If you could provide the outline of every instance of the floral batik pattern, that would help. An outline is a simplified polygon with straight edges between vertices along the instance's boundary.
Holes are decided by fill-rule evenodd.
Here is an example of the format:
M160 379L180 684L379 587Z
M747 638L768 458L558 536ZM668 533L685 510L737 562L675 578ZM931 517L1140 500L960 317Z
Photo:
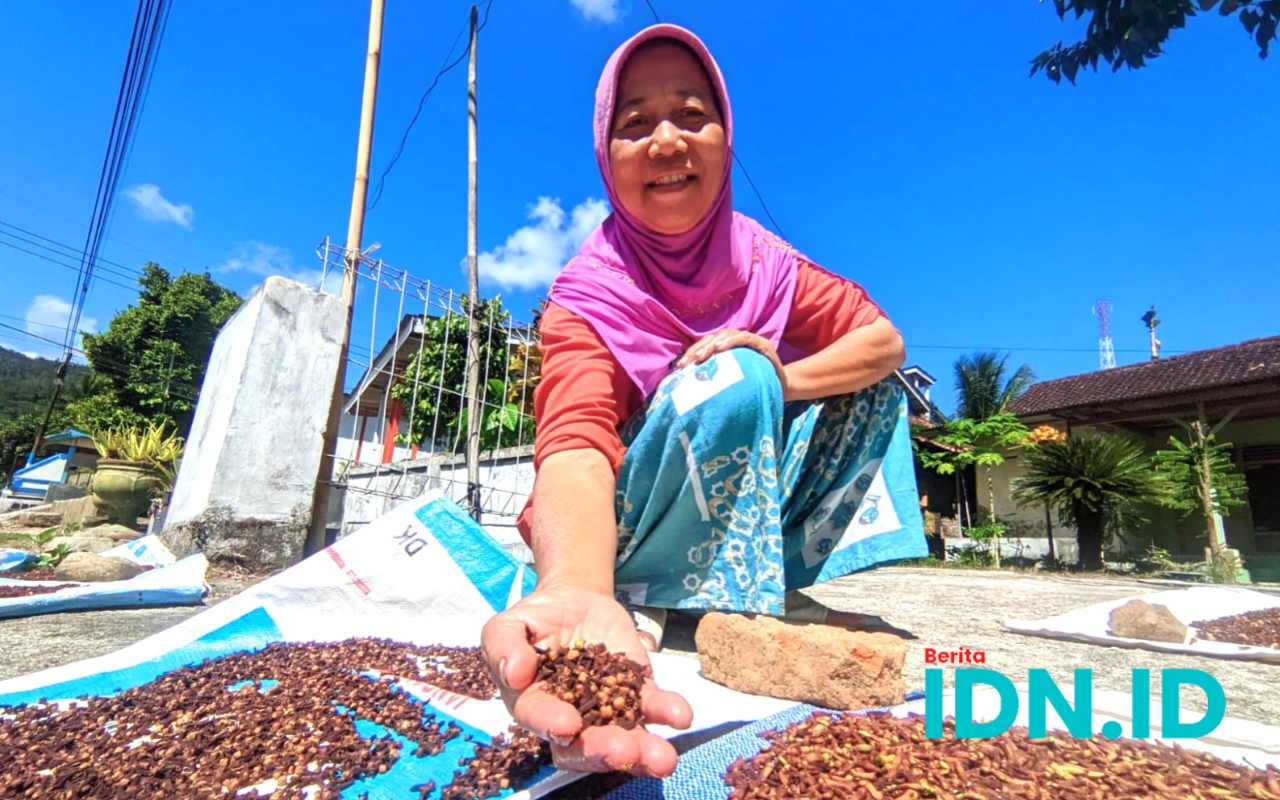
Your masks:
M871 567L927 554L916 485L903 390L888 380L857 393L820 400L783 403L781 387L771 362L751 349L735 349L673 373L661 383L646 406L621 431L627 451L617 484L618 549L615 582L620 599L631 604L684 609L712 609L782 615L786 593Z

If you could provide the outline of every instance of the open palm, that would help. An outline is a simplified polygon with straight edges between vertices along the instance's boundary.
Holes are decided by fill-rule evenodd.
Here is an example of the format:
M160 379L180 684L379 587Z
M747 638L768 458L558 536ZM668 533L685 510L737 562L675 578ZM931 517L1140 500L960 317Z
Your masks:
M648 656L629 613L611 596L575 587L548 587L537 589L508 610L492 618L482 632L482 646L491 671L516 722L552 742L552 753L558 768L581 772L627 771L640 776L665 777L676 769L676 751L668 741L639 727L629 730L616 726L585 727L575 707L544 691L541 684L535 684L538 656L534 646L566 645L578 639L605 645L611 652L620 652L642 665L648 665ZM642 692L641 707L647 721L686 730L692 722L692 711L686 700L676 693L660 690L650 679Z

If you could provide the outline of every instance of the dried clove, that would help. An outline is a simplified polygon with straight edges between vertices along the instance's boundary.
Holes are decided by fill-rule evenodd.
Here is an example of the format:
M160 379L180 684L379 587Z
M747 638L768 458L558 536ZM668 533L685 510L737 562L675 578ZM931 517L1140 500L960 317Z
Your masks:
M31 586L9 585L0 586L0 599L8 599L22 597L27 597L56 592L65 589L78 587L83 584L68 583L50 586Z
M358 780L387 772L401 755L402 744L391 732L415 745L417 757L436 755L463 732L455 723L440 724L419 700L395 686L394 678L414 678L485 700L497 695L478 648L423 647L380 639L363 638L331 643L272 644L256 652L239 653L174 670L147 684L107 697L85 697L65 708L44 700L0 710L0 797L115 798L227 797L273 780L277 786L271 797L334 800ZM357 717L381 725L387 733L366 739L356 732Z
M617 725L630 730L645 723L641 704L641 694L645 681L653 676L651 668L635 662L622 653L610 653L604 644L588 644L579 638L567 648L551 647L540 651L536 681L543 683L547 692L574 706L587 726Z
M729 800L781 800L785 798L901 800L908 798L1034 798L1038 800L1088 800L1095 799L1202 800L1236 797L1258 800L1280 800L1280 770L1270 765L1265 771L1238 766L1206 754L1134 740L1076 739L1052 734L1044 739L1031 740L1025 727L988 739L955 739L953 723L945 722L943 739L926 738L923 717L916 715L903 719L884 713L835 715L816 713L800 722L761 735L768 743L756 757L738 759L723 777L731 791Z
M1218 619L1191 623L1198 633L1199 639L1267 648L1280 649L1280 608L1255 611Z

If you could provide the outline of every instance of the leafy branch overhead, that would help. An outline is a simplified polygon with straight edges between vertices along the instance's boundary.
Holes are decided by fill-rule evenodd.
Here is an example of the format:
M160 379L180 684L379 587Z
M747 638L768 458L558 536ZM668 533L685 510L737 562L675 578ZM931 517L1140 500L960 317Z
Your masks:
M1184 28L1188 19L1198 14L1216 11L1223 17L1237 16L1244 29L1255 41L1262 59L1268 58L1270 42L1277 38L1277 30L1280 25L1280 0L1053 0L1060 19L1072 13L1075 19L1090 17L1085 37L1075 44L1065 45L1060 42L1032 60L1031 76L1042 71L1057 84L1064 77L1073 84L1079 71L1086 67L1096 71L1100 61L1110 64L1114 73L1122 67L1138 69L1163 53L1163 46L1173 31Z

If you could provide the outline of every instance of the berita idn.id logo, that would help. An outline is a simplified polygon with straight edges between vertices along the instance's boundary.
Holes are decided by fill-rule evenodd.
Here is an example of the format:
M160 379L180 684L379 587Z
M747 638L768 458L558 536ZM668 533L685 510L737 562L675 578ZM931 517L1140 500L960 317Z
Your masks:
M1208 673L1197 669L1162 669L1161 674L1161 721L1159 739L1199 739L1215 731L1225 716L1226 706L1225 693L1220 683ZM1020 703L1017 689L1009 677L996 670L981 668L956 668L955 673L955 734L957 738L992 738L1006 732L1018 717ZM1074 704L1068 701L1046 669L1029 669L1028 674L1028 725L1030 738L1045 738L1047 728L1047 709L1051 705L1073 738L1093 738L1092 669L1074 669ZM1151 670L1135 669L1132 674L1132 728L1128 737L1139 739L1151 737ZM934 739L943 737L943 670L933 668L925 670L926 736ZM1181 720L1179 701L1180 688L1185 685L1196 686L1205 693L1208 709L1198 721ZM974 688L977 684L995 688L999 698L999 710L994 719L984 722L974 721ZM1110 720L1101 725L1098 733L1109 740L1125 735L1121 722Z

